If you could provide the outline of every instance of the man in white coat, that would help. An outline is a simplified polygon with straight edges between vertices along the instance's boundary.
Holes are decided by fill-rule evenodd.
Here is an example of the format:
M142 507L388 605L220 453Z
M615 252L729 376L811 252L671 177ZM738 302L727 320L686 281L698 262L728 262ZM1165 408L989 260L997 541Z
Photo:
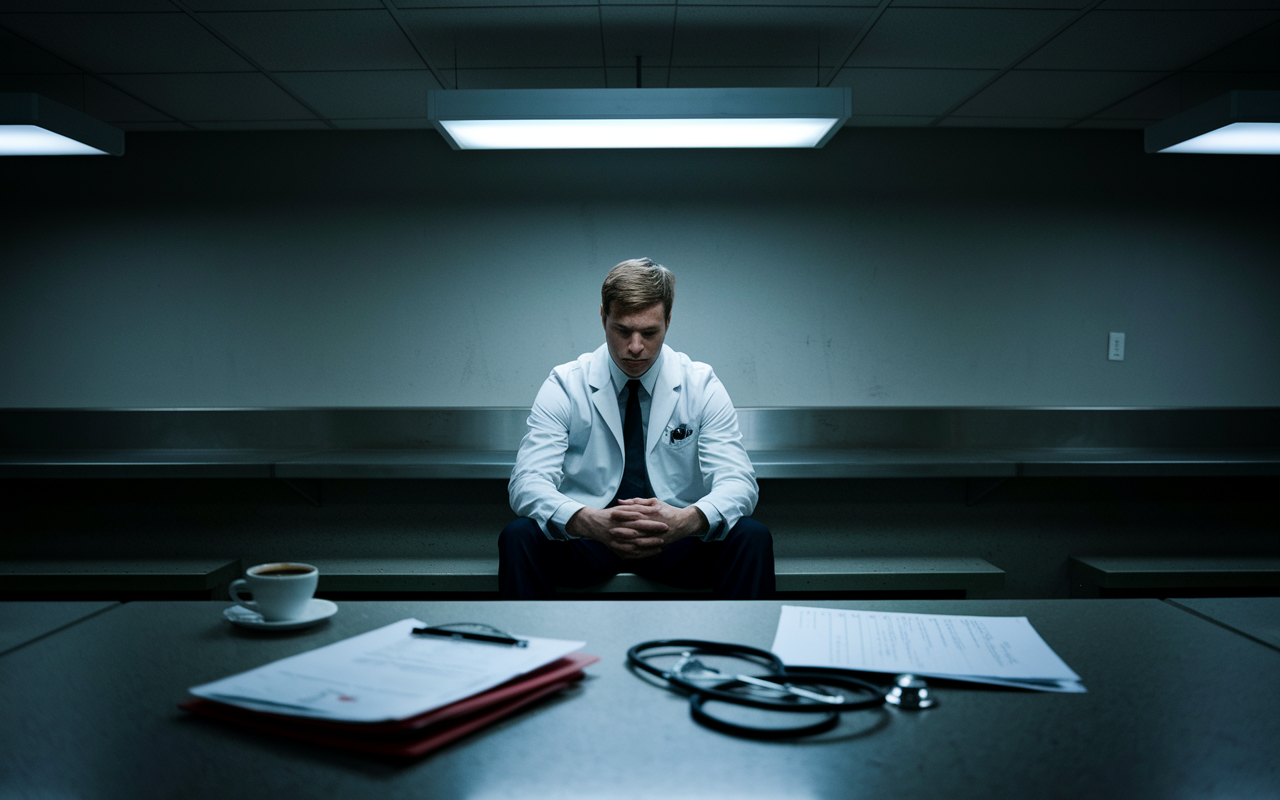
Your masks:
M601 312L606 344L552 370L535 400L509 485L510 506L519 516L500 535L500 589L504 599L552 598L557 586L581 588L595 585L625 570L680 588L711 588L714 598L761 599L774 594L773 542L767 528L749 517L757 501L758 486L739 431L735 409L712 369L664 345L674 298L674 275L648 259L634 259L617 265L603 281Z

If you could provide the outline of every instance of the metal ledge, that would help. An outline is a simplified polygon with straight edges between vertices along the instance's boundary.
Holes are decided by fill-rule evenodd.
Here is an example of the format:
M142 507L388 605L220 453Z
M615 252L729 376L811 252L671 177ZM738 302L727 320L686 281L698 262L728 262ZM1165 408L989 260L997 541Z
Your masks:
M1069 571L1073 584L1089 584L1103 589L1184 588L1220 588L1258 586L1280 586L1280 557L1172 557L1078 556L1069 558Z
M1189 476L1280 475L1280 409L1139 409L757 408L738 411L744 442L761 478L996 478L1020 476ZM504 479L509 476L528 413L526 409L300 409L0 410L0 478L263 478L307 479L454 478Z
M979 557L833 557L797 558L781 557L776 560L777 587L779 591L918 591L996 589L1004 585L1005 572ZM319 592L498 592L497 559L493 558L310 560L320 571ZM582 590L564 590L566 594L660 592L680 591L625 572L601 585Z
M210 559L114 559L116 560L0 561L0 575L6 592L87 592L100 591L143 592L181 592L212 591L225 586L240 575L240 560Z
M751 451L828 450L928 450L1098 448L1164 448L1240 450L1280 450L1280 408L866 408L744 408L737 410L744 444ZM0 452L149 450L278 451L412 450L515 451L526 430L527 408L284 408L272 409L0 409Z
M1107 448L1004 452L980 450L829 450L749 451L759 479L868 478L982 478L1107 476L1122 477L1280 476L1280 451L1176 451L1134 448ZM0 478L109 479L280 478L290 480L348 479L508 479L515 462L515 451L459 451L373 450L291 453L126 450L122 451L0 454Z

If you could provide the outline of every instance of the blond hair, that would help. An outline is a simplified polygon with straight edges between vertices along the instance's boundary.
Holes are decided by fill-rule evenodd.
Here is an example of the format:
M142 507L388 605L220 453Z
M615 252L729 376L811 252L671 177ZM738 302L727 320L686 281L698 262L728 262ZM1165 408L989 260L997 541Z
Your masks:
M616 311L620 315L644 309L661 302L664 308L664 318L669 319L674 298L675 278L671 271L647 258L638 258L621 262L609 271L603 283L601 293L602 307L605 317Z

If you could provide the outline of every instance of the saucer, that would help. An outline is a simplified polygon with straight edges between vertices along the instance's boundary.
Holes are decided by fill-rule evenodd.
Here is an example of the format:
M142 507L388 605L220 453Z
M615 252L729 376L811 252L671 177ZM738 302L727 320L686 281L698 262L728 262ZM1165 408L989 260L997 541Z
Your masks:
M309 602L302 615L293 619L277 621L265 621L259 613L240 605L234 605L223 610L223 616L229 621L242 627L259 630L292 630L312 626L334 615L338 609L337 604L325 599L313 598Z

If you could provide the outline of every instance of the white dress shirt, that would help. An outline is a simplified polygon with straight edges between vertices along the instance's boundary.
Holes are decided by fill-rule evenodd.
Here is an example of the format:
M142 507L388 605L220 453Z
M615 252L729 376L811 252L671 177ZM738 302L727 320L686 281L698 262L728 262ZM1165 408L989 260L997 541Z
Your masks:
M569 538L563 527L581 507L605 508L619 489L625 464L625 449L622 422L625 411L627 377L613 362L605 345L551 371L534 402L509 485L510 506L518 515L533 518L550 538ZM717 540L753 510L759 493L753 468L742 444L735 411L725 389L708 365L696 362L664 345L656 363L641 377L641 403L647 476L657 499L680 508L696 505L711 524L705 540Z

